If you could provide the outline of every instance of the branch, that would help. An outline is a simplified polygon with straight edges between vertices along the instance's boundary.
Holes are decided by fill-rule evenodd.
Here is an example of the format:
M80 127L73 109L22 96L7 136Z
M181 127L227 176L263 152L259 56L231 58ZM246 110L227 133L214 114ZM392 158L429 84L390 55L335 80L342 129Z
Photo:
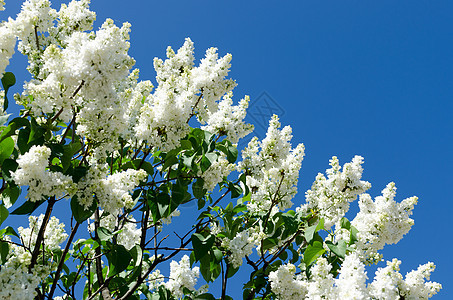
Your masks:
M33 268L36 264L39 253L40 247L44 239L44 235L46 227L50 218L51 212L52 214L53 207L56 202L55 197L51 197L48 201L48 205L45 214L39 231L36 240L34 249L32 253L31 262L28 269L30 274L31 273Z
M202 95L203 90L201 90L201 93L197 100L195 104L192 108L192 109L191 113L186 122L187 123L189 122L193 115L194 116L195 114L195 109L196 107L199 103L202 98L203 94Z
M96 271L97 277L100 287L93 295L95 295L100 291L103 299L106 300L113 300L113 299L110 294L110 292L108 288L105 284L105 282L102 273L102 268L101 257L102 255L100 247L96 247L95 250L97 257L95 261L96 265ZM95 236L95 240L100 244L100 240L97 231L100 225L99 211L99 207L95 212L95 233L94 231Z
M226 296L226 288L228 276L228 273L230 265L227 262L226 267L226 269L224 273L224 277L222 281L222 291L221 300L224 300ZM222 265L222 270L223 268L223 263Z
M72 245L72 241L77 231L80 224L81 223L77 222L72 230L69 238L66 245L57 268L55 275L55 277L52 284L51 289L48 296L49 299L52 299L54 293L60 276L60 273L63 267L64 262L64 258L69 251L70 246Z

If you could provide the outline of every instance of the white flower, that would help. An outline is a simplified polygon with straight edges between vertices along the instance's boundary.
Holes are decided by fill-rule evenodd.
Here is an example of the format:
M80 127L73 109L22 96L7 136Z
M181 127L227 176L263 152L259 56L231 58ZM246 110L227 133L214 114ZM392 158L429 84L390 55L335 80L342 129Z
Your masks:
M136 221L134 217L130 215L125 217L124 221L118 224L118 219L114 216L109 214L107 215L102 215L102 211L99 212L102 216L100 219L100 226L105 228L112 232L120 230L117 236L117 243L123 246L129 250L136 245L140 244L141 233L141 229L137 228ZM92 232L94 232L94 223L90 223L88 229ZM90 218L93 219L93 217Z
M296 268L293 264L289 264L282 265L275 271L269 273L268 279L271 285L272 292L273 292L277 295L278 299L285 300L295 300L304 299L307 292L307 281L302 279L301 275L295 276Z
M229 141L235 144L241 139L253 131L253 125L244 123L243 121L246 115L246 109L248 108L249 98L248 96L241 100L238 106L232 106L233 102L232 99L233 93L229 92L224 96L223 100L219 103L217 111L207 111L208 116L206 121L207 125L200 127L204 130L226 136Z
M241 266L244 257L251 254L253 251L254 245L253 241L249 235L248 230L244 230L236 234L233 239L224 238L222 242L222 246L226 248L231 252L227 260L232 264L235 269Z
M48 166L48 160L52 151L45 146L32 146L27 153L20 155L17 161L18 165L18 169L10 174L17 185L29 186L27 197L33 202L42 200L43 196L53 196L57 197L67 194L65 193L72 194L75 190L75 186L72 180L72 178L59 172L54 172L46 171L46 167Z
M183 288L186 288L192 291L195 291L195 286L197 282L197 278L199 277L199 267L190 268L189 259L188 255L184 255L179 262L173 261L170 264L170 272L169 281L164 284L167 289L171 291L172 295L178 298L183 297Z
M339 299L346 299L357 300L368 299L368 294L366 288L366 282L367 278L364 264L361 262L359 256L355 253L351 253L345 257L341 267L340 272L338 279L335 279L335 284Z
M14 30L10 22L5 22L0 25L0 76L2 76L5 70L9 63L10 58L11 58L15 51L14 50L16 43L16 38ZM3 106L2 109L3 111Z
M311 277L309 282L307 286L307 292L306 299L318 300L319 299L337 299L337 292L333 285L334 284L334 280L333 276L330 272L332 267L324 257L319 257L315 265L311 269Z
M60 244L64 242L68 236L65 232L64 227L66 226L62 223L60 223L59 219L53 216L49 219L44 235L44 244L47 249L51 250L58 249ZM41 226L44 216L42 213L39 217L31 216L29 218L29 228L18 227L18 231L25 246L31 248L33 248L35 244L39 230Z
M363 170L362 166L363 158L359 156L355 156L351 162L344 165L342 171L337 157L334 156L330 161L331 169L326 170L327 178L319 172L310 190L306 191L306 204L298 208L297 211L307 213L311 210L317 211L320 217L324 217L324 226L327 231L344 216L349 209L349 203L355 201L358 195L363 193L372 186L369 182L361 180Z
M246 181L251 191L251 200L247 205L251 212L268 212L272 207L274 214L278 209L283 210L290 208L292 204L291 200L297 192L297 184L299 172L304 154L304 148L303 144L299 144L296 148L291 149L290 141L292 137L292 132L291 127L287 126L280 130L280 124L275 114L270 121L268 130L265 138L260 143L256 137L251 140L248 145L242 152L243 159L238 165L238 170L245 172L247 174Z
M132 208L134 203L131 195L130 194L134 188L138 186L141 181L147 178L148 174L143 170L138 170L128 169L128 170L112 174L108 176L100 182L100 185L96 192L96 195L99 201L101 207L109 213L113 215L117 214L123 207Z
M404 200L398 204L394 199L396 192L395 184L391 181L382 192L382 196L376 197L374 202L369 194L361 194L359 204L360 210L351 223L358 231L358 241L356 244L357 249L361 252L363 259L373 262L375 257L379 257L378 252L387 244L395 244L400 241L403 237L410 229L414 222L410 217L415 204L417 203L417 197L412 197Z

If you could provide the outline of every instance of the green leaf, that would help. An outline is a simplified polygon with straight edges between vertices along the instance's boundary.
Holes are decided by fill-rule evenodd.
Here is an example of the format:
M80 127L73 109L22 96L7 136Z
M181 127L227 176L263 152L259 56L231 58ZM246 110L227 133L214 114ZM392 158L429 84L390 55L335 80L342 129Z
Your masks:
M8 226L5 228L0 230L0 235L6 234L7 235L15 236L19 238L20 238L19 234L10 226Z
M350 230L351 224L349 220L347 218L343 217L340 222L341 228L343 228L347 230Z
M92 216L95 211L97 207L97 205L95 201L93 201L92 205L85 210L85 207L81 205L80 204L76 195L74 195L71 200L71 210L74 217L78 223L82 223L90 217Z
M223 140L223 141L217 144L216 147L216 148L222 152L227 155L227 159L230 163L234 163L237 159L238 155L238 152L237 147L231 144L231 142L227 140Z
M231 264L230 266L227 273L227 278L230 278L236 274L239 269L239 266L238 268L234 268Z
M8 182L13 182L13 180L11 176L11 172L13 172L17 170L18 165L16 161L12 159L5 159L1 167L2 177Z
M307 228L306 229L304 235L305 238L308 243L310 243L313 239L315 233L324 228L324 220L325 219L321 218L318 223Z
M44 133L46 132L45 128L44 128L38 124L34 118L32 118L31 121L31 131L29 137L28 143L36 143L40 144L44 142Z
M109 264L109 276L113 276L121 272L127 268L129 264L132 259L132 257L129 252L124 246L120 245L113 245L111 250L108 252L106 254ZM103 227L98 228L99 229ZM99 235L99 230L98 233Z
M196 300L214 300L216 299L212 294L208 293L205 293L198 295L193 299Z
M13 139L10 137L6 138L0 142L0 165L2 164L4 160L10 158L10 157L13 152L15 144Z
M326 252L324 248L322 243L318 241L314 241L313 244L309 244L304 252L304 261L307 266L314 262L320 256Z
M217 157L218 157L217 153L206 153L202 158L200 166L201 166L202 173L203 172L205 172L213 163L217 161Z
M5 189L2 194L2 199L4 204L8 207L12 206L17 200L20 194L20 188L16 185L12 183L9 183L7 187Z
M166 218L169 214L168 209L170 205L170 197L168 194L164 193L161 193L156 196L158 210L159 215L159 219L162 218Z
M100 240L102 241L106 241L110 240L113 236L113 234L106 228L102 227L98 227L97 229L97 233Z
M0 142L7 138L7 137L11 136L15 134L16 130L24 126L28 126L27 127L30 125L29 121L25 118L17 117L19 118L14 118L9 124L2 132L0 135Z
M137 159L130 161L120 167L124 170L131 169L136 169L134 170L142 169L148 173L149 175L153 175L154 173L154 169L151 163L146 161L143 161L142 163L142 159Z
M0 116L0 126L3 126L8 120L9 116L11 116L11 114L8 114Z
M31 131L29 127L25 127L25 128L20 129L17 139L17 145L19 149L21 154L23 154L27 152L32 147L28 143L29 136Z
M339 244L334 244L330 241L326 241L326 243L330 250L338 256L344 259L345 258L347 245L345 241L343 240L341 240L337 243Z
M195 198L199 199L203 198L207 191L208 190L204 189L204 180L201 178L197 178L197 179L192 185L192 191Z
M238 198L242 193L243 192L242 189L239 184L236 184L232 182L228 182L228 187L230 188L231 194L231 198Z
M202 235L198 233L194 233L191 238L193 247L194 247L194 252L196 260L199 261L208 253L214 243L215 239L216 238L212 235L208 235L206 238Z
M1 80L3 87L3 88L5 91L5 97L4 106L3 110L6 110L8 108L8 104L7 93L10 87L12 86L16 83L16 79L13 73L11 72L5 72Z
M134 262L134 266L138 267L140 264L143 258L143 252L140 246L139 245L135 245L132 249L131 247L130 253Z
M38 201L34 202L27 200L25 203L18 208L14 210L11 214L16 215L29 215L35 211L41 204L45 202L45 200Z
M0 225L4 222L9 215L9 212L8 211L3 204L0 204Z
M9 246L7 242L0 241L0 265L4 265L6 263L9 252Z
M63 146L63 153L61 157L61 161L63 168L64 173L71 165L71 162L72 158L74 155L82 146L80 142L74 142Z
M351 226L350 231L350 238L349 245L350 245L354 244L357 240L358 242L358 236L357 238L358 231L355 227Z

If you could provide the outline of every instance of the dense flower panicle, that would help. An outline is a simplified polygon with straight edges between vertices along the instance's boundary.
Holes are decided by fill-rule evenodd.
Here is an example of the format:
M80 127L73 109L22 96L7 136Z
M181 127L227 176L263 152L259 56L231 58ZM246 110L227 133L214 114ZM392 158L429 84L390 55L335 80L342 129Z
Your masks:
M335 286L337 290L338 298L339 299L362 300L369 299L366 288L366 283L367 277L366 273L365 266L361 261L358 255L353 252L345 257L340 270L340 273L337 279L335 279Z
M210 192L214 189L216 185L222 181L224 177L227 177L230 173L236 169L235 164L229 163L224 154L222 153L212 165L204 172L199 170L198 174L204 181L204 188Z
M37 49L48 42L43 34L40 35L40 40L36 40L35 30L38 32L43 33L47 32L53 27L53 23L57 15L56 10L51 8L51 2L48 0L26 0L22 5L21 11L17 16L15 20L10 20L15 28L15 32L20 41L18 47L19 51L24 54L29 56L30 63L33 65L39 61L39 55L32 55L37 53L42 49Z
M169 281L164 283L164 285L167 289L171 291L172 295L178 298L183 297L183 288L186 288L192 291L195 291L195 286L197 282L197 278L199 277L199 267L190 268L189 257L184 254L179 263L173 260L170 264L170 272Z
M0 25L0 76L2 76L6 68L9 64L10 59L15 52L16 38L14 30L9 22L5 22Z
M201 61L199 67L192 70L191 82L195 89L201 91L202 95L202 104L197 106L198 118L202 123L207 117L207 113L217 111L217 103L223 95L231 91L236 86L236 82L231 79L225 79L231 66L230 63L232 55L228 54L219 59L218 56L217 48L208 48L204 57Z
M116 215L121 212L123 208L131 208L134 202L130 193L138 186L140 182L146 179L148 175L144 170L139 170L127 169L127 170L112 174L108 174L108 164L99 164L92 162L87 174L78 183L77 198L80 204L86 208L90 207L94 201L93 196L95 195L99 202L99 206L111 215Z
M119 93L119 98L122 99L123 106L122 110L123 110L124 129L121 135L125 140L132 144L133 144L136 139L134 128L137 124L140 113L140 110L145 100L149 95L154 87L150 80L142 81L138 82L139 73L139 69L134 69L129 75L127 79L119 83L117 89Z
M149 144L166 151L178 147L180 139L186 135L190 129L187 121L196 102L196 91L190 83L190 71L193 67L194 62L193 51L193 43L190 39L186 39L185 44L175 53L170 47L166 50L168 59L164 61L156 58L154 61L154 65L157 75L158 86L153 94L149 95L145 101L140 114L138 123L135 129L138 140L147 140Z
M226 136L229 141L235 144L241 139L253 131L253 125L244 123L243 121L246 115L246 109L248 108L248 104L250 100L248 96L241 100L237 106L232 106L233 102L232 97L234 93L230 92L225 95L223 99L219 104L218 110L213 112L208 111L208 116L206 121L207 125L200 127L204 130Z
M32 146L28 152L22 155L17 159L18 169L10 174L17 185L24 186L29 186L27 196L32 202L34 202L42 200L43 196L53 196L58 197L75 193L75 185L73 182L71 177L58 172L45 171L49 163L48 161L51 151L47 146Z
M226 248L230 253L228 259L228 261L232 264L234 268L238 268L242 265L243 259L246 256L252 254L254 246L255 246L252 239L249 234L248 230L244 230L236 234L233 239L224 238L222 241L222 246Z
M291 200L297 192L297 184L299 172L304 154L304 148L303 144L299 144L296 148L291 148L290 140L292 139L291 128L287 126L280 130L280 124L275 114L270 121L268 130L265 138L260 142L256 137L251 140L248 145L242 152L243 159L238 165L238 170L243 172L247 175L246 181L251 191L251 200L247 205L251 212L266 212L272 209L273 211L284 210L292 206Z
M128 250L129 250L136 245L140 244L141 229L137 228L136 221L134 217L130 215L125 217L124 221L119 225L117 221L118 219L114 216L109 214L107 215L102 215L102 211L100 211L101 216L100 221L100 226L106 228L111 232L120 231L117 236L116 240L118 244L124 246ZM88 228L91 232L95 231L94 223L90 223Z
M44 236L44 244L47 250L53 250L59 248L59 245L65 241L68 236L64 229L65 225L59 221L60 220L53 216L49 219ZM44 216L42 213L39 217L31 216L29 218L29 227L27 228L19 227L18 230L19 234L20 234L25 246L30 248L34 246L37 238L38 233L42 223Z
M360 196L359 205L360 210L351 223L358 231L358 240L355 245L362 258L370 262L379 261L381 257L378 253L379 250L383 249L386 244L397 244L411 228L414 222L410 217L417 201L417 197L411 197L404 200L398 204L394 199L396 192L395 184L392 182L382 191L382 195L375 198L374 202L369 194L364 194Z
M337 289L335 289L334 284L335 280L330 272L332 267L328 262L326 258L320 257L312 268L311 271L311 276L310 280L307 285L307 292L306 299L310 299L314 300L321 299L337 299Z
M36 289L43 279L48 276L53 266L51 265L43 265L37 264L30 274L28 268L31 261L31 252L23 247L33 248L35 244L38 232L41 226L44 216L42 213L39 217L29 216L29 228L18 227L18 231L20 235L20 239L24 243L24 247L14 244L10 244L10 249L6 263L1 266L0 277L0 299L6 299L10 300L21 299L31 300L36 298ZM59 222L56 217L51 217L48 223L47 228L44 234L44 243L46 250L51 251L59 248L61 243L65 241L67 237L64 228L64 224Z
M404 284L405 290L404 288L403 294L405 297L405 299L409 299L413 300L418 299L429 299L442 289L442 285L436 282L425 282L425 280L429 280L431 274L435 269L435 265L431 262L419 266L417 269L410 272L406 274Z
M275 271L270 272L268 277L271 287L272 291L277 295L278 299L291 300L295 300L304 299L307 292L307 281L303 279L301 275L295 276L296 268L293 264L286 264L282 265Z
M6 265L3 265L0 274L0 299L9 300L14 300L18 299L25 300L33 300L37 295L36 289L41 282L46 276L39 274L34 273L30 274L26 266L11 267Z
M78 31L82 32L92 30L93 24L96 18L96 13L89 10L90 0L82 0L80 1L72 1L68 4L61 4L61 8L58 12L58 20L57 31L61 40L68 36L73 32Z
M128 169L128 170L113 174L102 180L98 190L96 191L96 195L99 201L100 206L110 214L115 215L123 208L132 208L134 203L130 192L138 186L141 181L145 180L148 175L144 170L138 170Z
M349 203L355 201L358 195L362 194L372 186L369 182L361 180L363 169L361 165L363 164L363 158L359 156L355 156L351 162L344 165L342 171L337 157L333 157L330 161L331 169L326 170L327 178L319 172L310 190L306 191L306 204L302 205L301 207L297 208L298 212L304 212L308 213L311 210L318 212L320 217L324 217L324 227L328 230L344 216L349 209Z
M207 50L206 57L202 59L198 67L194 67L194 48L193 43L188 37L182 47L175 53L171 47L167 48L167 57L165 61L155 58L154 64L158 86L153 94L147 97L141 110L135 130L137 139L146 141L157 149L169 151L179 146L181 139L191 131L188 122L192 116L196 115L199 122L203 124L215 113L217 117L227 114L234 120L220 120L218 124L225 128L233 139L243 137L251 127L242 123L242 114L246 107L246 103L242 101L239 107L227 108L232 105L227 101L221 106L217 103L221 97L232 90L236 84L233 80L224 78L229 74L231 55L228 54L222 58L218 58L217 49L211 48ZM235 131L228 129L234 124L239 126ZM210 121L214 122L212 116Z
M439 283L433 282L425 282L425 280L429 280L430 274L435 268L434 264L430 263L421 266L416 270L409 272L403 281L403 276L399 273L401 261L394 259L392 261L388 261L386 267L380 268L376 271L376 275L373 282L368 286L369 294L374 299L400 299L400 295L406 299L428 299L437 293L442 287Z

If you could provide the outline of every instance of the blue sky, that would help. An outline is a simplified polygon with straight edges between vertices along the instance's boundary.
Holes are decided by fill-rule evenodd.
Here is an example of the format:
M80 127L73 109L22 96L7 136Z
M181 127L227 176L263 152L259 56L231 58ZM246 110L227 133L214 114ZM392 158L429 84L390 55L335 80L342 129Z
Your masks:
M186 1L92 0L92 9L97 12L97 28L107 16L119 23L126 21L132 23L131 52L141 70L141 78L155 81L152 60L155 56L164 57L167 44L177 49L188 36L195 42L196 59L202 58L207 47L217 46L221 54L233 53L231 77L237 80L238 86L235 90L236 101L249 94L253 108L264 108L267 104L280 113L282 123L292 125L295 144L302 142L306 145L306 155L302 167L296 205L304 202L304 191L309 189L317 173L326 170L330 156L337 155L343 164L357 154L365 157L364 178L372 183L371 194L376 197L389 181L396 182L398 201L414 195L420 198L414 213L415 225L408 235L397 245L387 246L384 252L386 260L395 257L402 259L402 274L428 261L432 261L438 266L431 279L442 283L444 288L434 299L448 299L453 292L451 271L453 267L450 250L453 245L448 235L453 209L453 200L450 191L453 186L453 138L452 105L453 93L453 2L445 0L429 1L408 0L402 1L226 1L194 0ZM8 0L3 16L17 13L20 1ZM256 109L248 120L257 126L257 135L264 135ZM24 62L15 59L7 70L13 71ZM54 0L55 7L59 7L60 1ZM231 286L231 294L239 298Z

